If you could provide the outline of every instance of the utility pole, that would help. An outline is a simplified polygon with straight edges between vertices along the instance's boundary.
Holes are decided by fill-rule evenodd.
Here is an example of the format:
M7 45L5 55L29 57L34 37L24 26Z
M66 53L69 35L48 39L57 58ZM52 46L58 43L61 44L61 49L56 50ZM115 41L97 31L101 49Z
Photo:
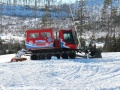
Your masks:
M34 12L34 15L33 13L35 20L34 25L34 29L38 28L37 27L37 19L36 21L37 15L37 0L35 0L34 5L34 10L33 8Z
M1 31L0 29L0 33L2 33L2 8L3 10L2 5L2 1L0 4L0 13L1 11L0 16L1 23L0 27Z
M84 3L83 2L85 1L81 0L79 2L79 7L80 7L78 11L79 15L80 23L80 37L81 37L83 30L83 9Z

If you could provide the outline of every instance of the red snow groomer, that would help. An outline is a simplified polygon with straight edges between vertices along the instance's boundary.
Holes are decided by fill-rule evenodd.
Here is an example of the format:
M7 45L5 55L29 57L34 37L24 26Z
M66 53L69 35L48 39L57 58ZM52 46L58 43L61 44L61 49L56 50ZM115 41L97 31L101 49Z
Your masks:
M51 59L52 56L56 56L58 59L61 58L66 59L70 58L72 59L76 58L76 52L81 51L78 47L79 47L79 45L76 31L71 29L69 30L59 30L59 31L54 33L53 30L54 29L49 28L51 29L45 29L31 30L27 30L26 33L26 41L25 41L27 52L25 53L29 53L31 54L30 58L32 59L30 60L36 60L47 59ZM90 57L97 57L98 58L101 57L101 52L99 56L98 55L96 56L96 54L95 52L93 56Z

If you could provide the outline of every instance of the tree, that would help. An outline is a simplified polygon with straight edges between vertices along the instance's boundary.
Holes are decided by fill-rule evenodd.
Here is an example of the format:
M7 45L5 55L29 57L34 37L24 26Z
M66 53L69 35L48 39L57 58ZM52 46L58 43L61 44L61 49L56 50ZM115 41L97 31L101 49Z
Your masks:
M104 0L104 6L103 4L102 14L106 14L106 10L111 3L112 6L112 0Z
M45 2L45 8L43 10L44 13L42 17L42 28L46 28L48 25L48 23L51 27L52 20L51 22L52 18L51 20L51 14L49 13L50 11L50 5L55 1L53 0L44 0Z
M85 17L84 16L84 12L85 2L86 1L83 0L79 1L79 5L78 14L78 19L80 22L80 26L79 29L78 27L79 31L81 37L83 30L84 19Z

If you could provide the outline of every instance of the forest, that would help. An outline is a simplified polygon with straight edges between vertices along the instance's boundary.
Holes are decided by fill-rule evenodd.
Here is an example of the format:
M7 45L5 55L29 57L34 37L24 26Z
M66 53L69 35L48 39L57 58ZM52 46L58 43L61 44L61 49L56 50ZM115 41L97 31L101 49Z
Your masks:
M62 3L62 0L58 2L55 1L57 0L36 0L32 3L31 4L31 0L20 0L20 2L17 0L5 0L8 2L4 2L3 0L1 0L1 3L6 3L9 5L22 5L26 7L28 8L26 9L31 9L35 11L34 13L33 11L33 16L35 16L31 18L37 18L36 13L38 9L43 11L45 14L41 17L41 23L37 22L34 23L36 23L34 27L38 28L38 26L42 23L43 26L39 27L40 28L44 28L49 22L52 27L52 28L56 28L54 26L55 23L53 22L56 17L54 18L50 17L52 16L51 11L56 13L60 12L63 13L62 11L68 12L67 13L71 16L67 16L64 18L60 17L56 18L59 20L66 19L70 18L69 19L74 22L73 23L72 28L73 26L76 30L77 29L79 35L81 36L84 34L82 33L92 32L92 36L90 38L91 42L90 44L94 41L98 42L102 42L105 43L103 48L99 48L104 52L120 52L120 0L104 0L100 2L96 0L81 0L77 1L73 4L74 3L70 4ZM12 53L16 53L19 49L24 48L25 48L24 41L22 42L24 43L15 42L17 43L12 43L10 42L4 43L4 40L0 39L0 54ZM7 26L3 25L2 20L3 15L1 12L0 17L1 17L0 30L1 33L5 31L6 28L10 30ZM22 28L19 30L26 31L22 29L27 29L30 27L26 25L22 26L28 28ZM96 34L98 33L101 34L101 37L96 38ZM84 40L86 39L81 37L81 41L86 41ZM83 44L83 47L86 48L85 44ZM32 7L28 5L33 4ZM102 34L101 33L105 33L102 37ZM2 8L2 4L0 4L1 6ZM0 9L1 11L3 10L1 9ZM62 13L61 15L63 15ZM25 16L24 18L26 18ZM53 25L51 25L52 23Z

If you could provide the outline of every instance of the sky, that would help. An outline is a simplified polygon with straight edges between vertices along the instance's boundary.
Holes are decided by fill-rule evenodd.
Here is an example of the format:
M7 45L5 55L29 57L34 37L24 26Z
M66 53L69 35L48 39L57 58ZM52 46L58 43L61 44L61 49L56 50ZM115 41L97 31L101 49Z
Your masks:
M62 0L63 3L73 3L77 0Z

